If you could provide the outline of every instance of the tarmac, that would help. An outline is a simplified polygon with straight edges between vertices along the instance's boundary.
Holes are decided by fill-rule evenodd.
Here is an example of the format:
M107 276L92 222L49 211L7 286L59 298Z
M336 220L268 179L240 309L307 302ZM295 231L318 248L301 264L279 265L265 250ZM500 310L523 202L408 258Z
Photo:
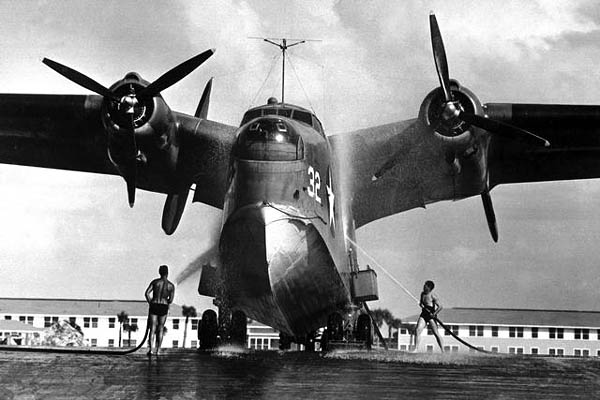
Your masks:
M181 349L168 351L157 357L148 357L142 352L122 356L87 354L12 352L0 351L0 399L192 399L249 398L272 399L302 398L311 399L397 399L430 398L459 399L472 398L507 399L600 398L600 358L562 358L519 356L493 356L469 354L411 354L389 351L343 351L326 354L316 353L258 351L224 348L211 354Z

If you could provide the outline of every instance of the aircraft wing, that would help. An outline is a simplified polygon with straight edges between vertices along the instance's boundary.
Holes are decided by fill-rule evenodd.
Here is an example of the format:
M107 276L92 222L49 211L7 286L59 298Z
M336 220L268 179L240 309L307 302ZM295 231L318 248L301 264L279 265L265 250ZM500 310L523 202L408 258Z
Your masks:
M375 127L329 137L330 143L339 160L343 170L349 173L347 185L344 189L350 191L356 228L378 219L417 207L424 207L427 203L454 198L454 185L450 167L443 161L444 155L439 145L419 120L415 119ZM372 179L381 170L385 171L377 180Z
M490 188L499 184L528 182L600 178L600 106L586 105L551 105L527 104L488 103L485 112L492 118L509 123L544 137L551 143L550 147L529 147L498 137L492 136L489 151L489 172Z
M488 118L515 126L547 139L550 143L549 147L538 146L472 127L476 141L467 153L456 155L456 162L450 157L448 147L419 119L390 124L330 137L330 142L343 163L344 158L352 161L346 167L350 172L349 185L356 228L371 221L441 200L456 200L481 194L500 184L596 178L600 177L600 106L489 103L483 107Z
M0 163L107 174L119 176L119 171L111 161L107 149L109 139L102 121L102 96L89 95L0 94ZM227 170L230 150L233 142L235 127L221 124L204 119L174 112L173 117L177 132L178 145L180 149L178 170L191 177L191 184L197 185L193 199L222 209L225 191ZM141 168L137 182L138 188L156 192L169 193L168 177L156 172L145 173Z

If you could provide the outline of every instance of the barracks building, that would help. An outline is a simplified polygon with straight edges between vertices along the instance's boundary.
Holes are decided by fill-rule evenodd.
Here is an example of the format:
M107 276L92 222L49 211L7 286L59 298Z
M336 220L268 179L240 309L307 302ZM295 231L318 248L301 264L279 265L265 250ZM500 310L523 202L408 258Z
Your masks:
M459 337L474 346L487 351L500 353L563 356L600 356L600 312L592 311L579 311L479 308L445 308L438 314L439 319ZM399 331L397 349L402 350L410 350L414 343L413 330L419 315L413 315L404 319L405 323ZM473 351L456 340L439 326L444 343L445 351L456 352L466 352ZM439 351L435 338L429 328L423 331L419 352L435 352Z
M9 298L0 298L0 343L10 345L30 345L36 342L33 338L39 338L44 335L44 331L54 323L65 320L78 325L83 333L83 338L90 347L119 347L119 330L121 329L121 347L136 347L143 338L146 327L148 311L148 304L144 301L120 300L47 299ZM165 324L166 330L163 340L163 348L198 348L198 326L202 310L197 310L199 317L189 318L187 328L180 304L172 304ZM279 349L279 334L271 328L252 321L248 326L248 347L258 349ZM137 326L137 330L130 333L120 326L117 315L123 312L129 316L125 324Z

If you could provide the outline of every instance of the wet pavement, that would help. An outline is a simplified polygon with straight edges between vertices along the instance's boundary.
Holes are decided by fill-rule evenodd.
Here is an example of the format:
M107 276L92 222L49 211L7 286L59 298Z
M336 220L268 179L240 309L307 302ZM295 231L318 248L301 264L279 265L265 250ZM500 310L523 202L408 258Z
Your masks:
M133 399L304 398L385 399L440 398L444 399L485 398L493 399L530 398L600 398L600 358L561 358L518 356L496 356L461 354L409 354L393 352L341 352L324 355L319 354L239 351L228 349L209 354L187 350L173 351L148 359L143 352L123 356L105 355L0 352L0 399Z

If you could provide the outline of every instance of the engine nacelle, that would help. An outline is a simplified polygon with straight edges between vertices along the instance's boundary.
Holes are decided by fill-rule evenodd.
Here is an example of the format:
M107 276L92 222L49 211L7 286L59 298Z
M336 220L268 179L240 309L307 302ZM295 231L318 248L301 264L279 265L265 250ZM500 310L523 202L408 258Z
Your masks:
M444 97L444 91L440 88L436 88L427 95L421 105L419 113L419 118L425 125L431 129L435 136L444 142L453 145L468 145L472 139L471 130L471 125L451 115L444 115L446 101ZM455 105L462 111L480 115L484 114L481 103L474 93L467 88L462 86L455 80L451 80L450 85Z

